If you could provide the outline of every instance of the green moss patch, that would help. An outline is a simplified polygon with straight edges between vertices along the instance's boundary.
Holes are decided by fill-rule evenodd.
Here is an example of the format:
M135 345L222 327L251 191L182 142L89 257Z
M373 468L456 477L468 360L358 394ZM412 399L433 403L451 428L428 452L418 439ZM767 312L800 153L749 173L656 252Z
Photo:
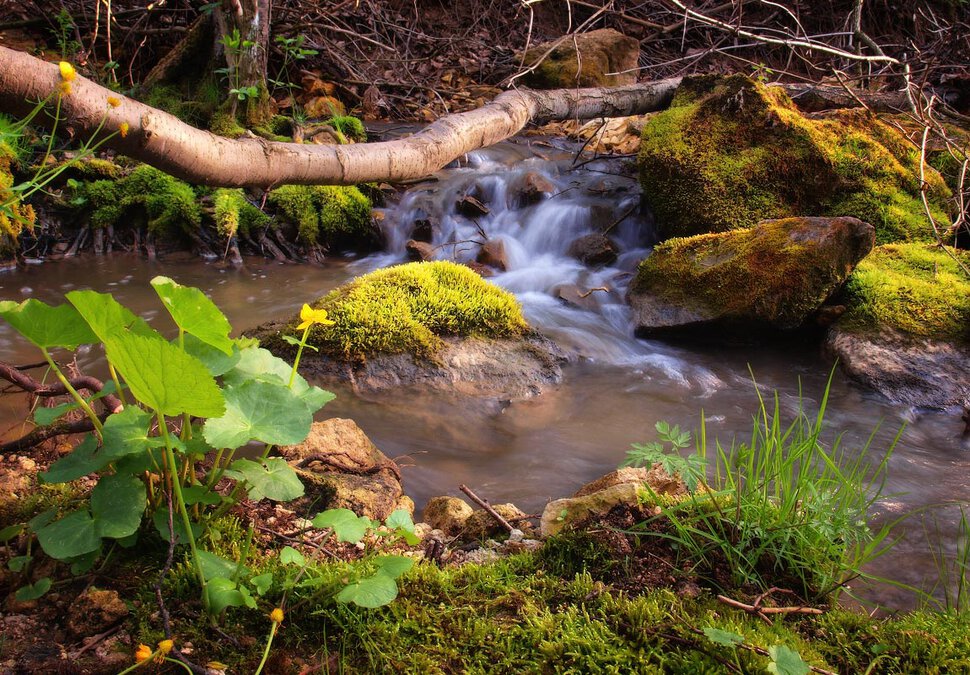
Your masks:
M514 295L484 280L469 268L449 262L412 263L379 270L363 276L333 291L313 305L326 310L334 326L315 326L311 331L310 343L329 355L347 359L361 358L381 353L409 353L421 356L432 356L442 345L442 336L473 336L497 338L521 335L528 328ZM299 337L295 319L285 332Z
M170 234L196 229L202 224L202 212L197 200L197 195L190 185L147 165L141 165L128 175L118 180L100 180L79 184L76 188L76 203L89 210L92 227L103 227L118 224L123 218L143 221L151 232Z
M242 189L219 189L213 194L214 216L217 230L223 237L231 237L239 233L247 236L254 230L268 226L270 222L270 218L258 208L248 201Z
M359 245L372 239L370 213L371 201L357 187L286 185L272 191L269 196L270 203L276 206L281 216L297 226L300 240L309 245L324 243L335 245Z
M970 268L970 252L950 248L945 251L934 245L912 244L892 244L878 247L858 265L846 284L847 310L839 325L855 330L864 330L887 326L915 336L952 340L970 341L970 281L955 260L955 256Z
M928 240L934 236L920 197L919 151L898 132L864 111L844 110L821 116L803 116L781 89L766 87L740 75L723 78L708 76L685 80L669 109L653 117L644 127L639 163L644 194L654 210L663 238L750 227L761 219L804 215L819 216L854 216L874 225L879 243ZM947 201L952 194L937 171L927 167L926 176L931 211L940 224L948 224Z
M32 230L36 217L32 206L21 203L11 189L14 184L13 166L19 161L21 149L18 145L19 135L11 133L9 136L3 133L4 126L0 120L0 257L12 256L16 250L19 237L24 230Z

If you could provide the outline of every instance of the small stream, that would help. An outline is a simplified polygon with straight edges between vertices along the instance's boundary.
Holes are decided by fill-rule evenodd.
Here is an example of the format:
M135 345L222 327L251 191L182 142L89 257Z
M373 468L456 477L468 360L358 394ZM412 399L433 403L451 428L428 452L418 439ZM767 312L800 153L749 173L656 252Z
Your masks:
M563 383L549 394L501 407L440 394L405 392L365 401L338 387L338 397L320 415L352 417L388 456L403 458L406 491L421 509L427 498L455 493L462 482L495 503L512 501L529 513L539 513L546 501L573 493L580 485L617 467L631 443L653 440L658 419L696 429L703 410L709 435L725 443L748 434L758 400L752 374L763 392L777 391L784 411L796 411L800 393L807 410L816 406L831 368L815 344L794 342L774 346L722 349L634 339L623 297L635 266L648 252L654 225L640 213L636 181L621 174L617 161L595 161L572 169L575 148L522 141L477 151L428 182L414 186L383 214L387 250L361 260L332 259L324 266L281 265L262 259L247 259L244 269L228 269L193 258L175 256L157 263L126 255L65 260L0 275L0 299L36 298L56 304L67 291L85 287L108 292L143 316L154 318L162 311L148 281L158 273L206 290L239 331L270 319L292 316L300 306L359 274L404 260L415 221L428 220L437 258L472 261L483 238L503 241L507 268L490 279L518 295L529 322L561 345L570 356ZM835 374L827 418L830 440L842 431L844 447L861 448L875 427L873 454L880 458L903 423L907 427L892 458L882 519L945 501L970 499L970 457L958 415L922 413L890 404ZM922 521L914 517L905 526L906 538L872 570L905 583L920 585L937 574L932 555L926 546ZM592 269L566 254L575 238L607 228L621 252L610 266ZM24 397L0 397L0 434L9 439L19 434L27 406ZM16 363L36 362L37 354L4 323L0 325L2 359ZM935 523L949 552L956 549L958 509L938 510ZM530 173L552 188L539 202L523 204L519 187ZM911 607L911 600L890 587L870 591L872 598L893 607ZM490 209L487 215L461 216L454 204L470 193ZM97 373L100 356L92 350L79 356L82 369ZM599 289L571 305L559 298L564 288L573 293Z

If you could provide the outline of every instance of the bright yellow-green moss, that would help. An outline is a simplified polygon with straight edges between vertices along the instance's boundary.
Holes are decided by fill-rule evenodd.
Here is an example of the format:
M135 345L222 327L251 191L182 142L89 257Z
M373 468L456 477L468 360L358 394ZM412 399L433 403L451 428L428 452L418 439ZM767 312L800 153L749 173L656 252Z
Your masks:
M741 75L724 78L710 76L686 80L669 109L653 117L644 127L640 158L641 183L664 238L749 227L762 219L795 216L855 216L875 226L879 243L927 240L933 236L920 196L919 151L899 133L866 112L838 111L821 118L802 116L782 90L758 84ZM934 217L945 226L949 221L946 211L950 192L937 171L927 167L928 195Z
M237 138L245 133L246 129L239 122L237 118L227 111L219 111L212 115L209 125L209 129L212 133L229 138Z
M200 227L202 219L202 212L195 193L191 186L147 165L141 165L128 175L118 180L103 180L81 183L76 190L82 208L90 209L91 224L96 227L103 227L119 224L123 216L144 222L150 231L170 234L179 230L188 231Z
M370 200L355 187L286 185L271 191L269 198L270 203L276 206L284 218L297 226L300 240L309 245L321 243L341 245L346 244L358 244L370 236Z
M246 235L253 230L269 225L270 218L247 200L242 189L219 189L213 194L214 214L218 233L226 237L232 237L239 233Z
M12 144L0 137L0 257L8 257L16 252L19 237L24 230L32 230L36 218L32 205L20 203L17 196L11 189L14 184L13 165L18 160L18 149Z
M187 123L202 128L206 127L221 101L224 92L215 82L208 79L203 79L197 82L193 80L187 81L177 86L170 84L160 84L155 86L143 97L146 104L170 113Z
M376 271L358 278L323 297L313 307L326 309L334 326L316 326L311 331L310 343L327 353L345 359L360 358L379 353L407 353L431 357L442 345L441 336L476 336L496 338L520 335L528 328L517 300L508 292L486 281L467 267L449 262L441 262L411 263ZM286 332L298 336L294 323Z
M352 116L334 116L324 122L334 128L338 133L342 134L345 138L354 142L367 142L367 134L364 126L361 120Z
M945 252L935 245L913 244L895 244L878 247L858 265L846 285L848 310L839 324L849 329L862 330L888 326L915 336L970 341L970 280L951 256L956 256L966 267L970 267L970 252L949 248Z

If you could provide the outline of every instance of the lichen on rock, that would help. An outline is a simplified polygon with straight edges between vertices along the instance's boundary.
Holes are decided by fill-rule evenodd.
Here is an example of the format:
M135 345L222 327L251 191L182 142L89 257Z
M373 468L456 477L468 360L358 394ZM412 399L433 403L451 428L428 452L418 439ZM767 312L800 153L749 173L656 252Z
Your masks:
M651 118L644 126L639 161L643 194L655 213L662 238L725 231L752 226L761 219L795 216L854 216L874 225L878 243L930 240L933 236L920 195L920 152L903 135L864 110L843 110L817 115L802 115L781 88L768 87L740 75L727 77L705 76L686 79L679 89L670 108ZM947 204L951 192L936 169L925 167L927 195L933 216L941 224L948 224Z
M735 333L756 334L766 328L789 330L800 327L841 286L857 263L873 248L873 227L854 218L790 218L764 221L753 228L671 239L656 247L641 264L628 292L638 332L644 335L656 335L716 324Z

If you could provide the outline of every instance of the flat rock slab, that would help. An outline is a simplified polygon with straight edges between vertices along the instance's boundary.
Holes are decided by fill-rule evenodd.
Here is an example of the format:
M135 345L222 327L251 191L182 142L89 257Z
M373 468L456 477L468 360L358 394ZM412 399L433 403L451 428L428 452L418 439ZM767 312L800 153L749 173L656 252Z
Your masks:
M924 408L941 409L970 405L970 345L960 344L910 336L892 329L884 329L876 333L856 333L834 326L826 337L826 350L838 359L842 368L850 377L877 391L894 403Z

